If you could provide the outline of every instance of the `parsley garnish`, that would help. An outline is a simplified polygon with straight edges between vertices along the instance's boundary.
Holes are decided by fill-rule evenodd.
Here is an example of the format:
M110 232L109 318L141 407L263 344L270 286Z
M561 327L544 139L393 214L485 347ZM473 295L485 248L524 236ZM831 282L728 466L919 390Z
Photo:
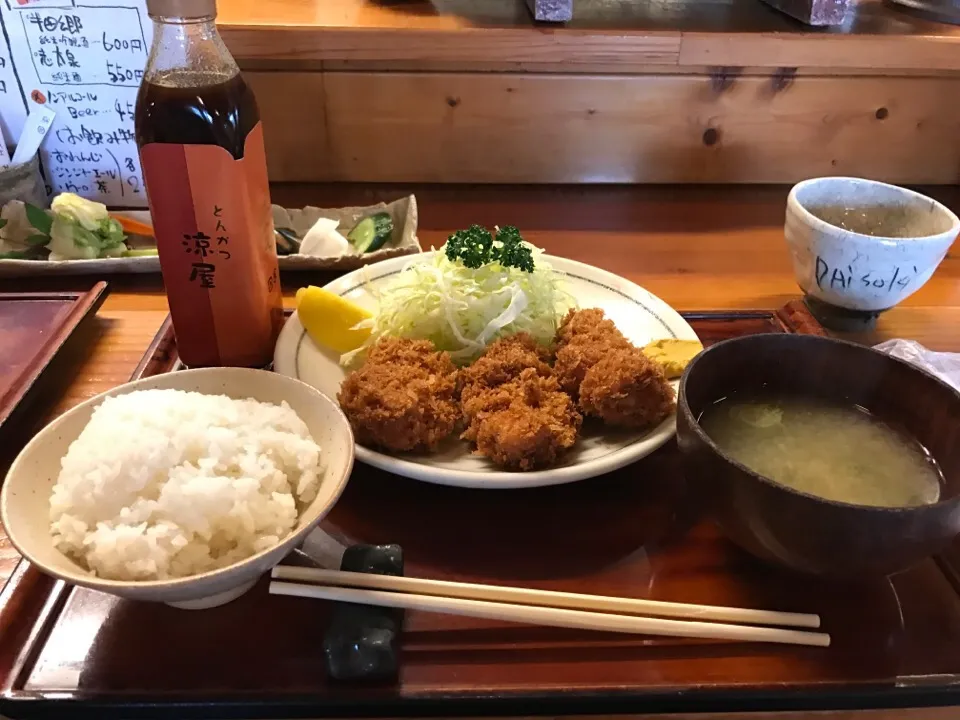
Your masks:
M448 239L445 251L447 258L452 261L459 260L467 268L478 268L486 264L497 261L504 267L513 267L526 272L533 272L534 266L532 251L524 241L518 229L512 225L496 229L496 238L485 227L474 225L467 229L455 232Z
M467 229L456 231L448 238L445 251L448 259L452 261L459 259L467 268L478 268L491 260L491 251L493 247L493 237L487 229L478 225L474 225Z

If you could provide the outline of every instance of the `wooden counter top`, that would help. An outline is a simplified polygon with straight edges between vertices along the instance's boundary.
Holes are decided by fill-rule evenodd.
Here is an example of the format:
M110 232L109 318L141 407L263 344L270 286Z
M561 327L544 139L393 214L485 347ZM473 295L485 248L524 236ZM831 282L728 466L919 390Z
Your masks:
M960 70L960 27L920 19L876 0L862 0L844 27L822 30L808 28L756 0L665 0L657 2L625 2L621 0L577 0L574 21L562 26L534 24L522 0L227 0L220 3L219 20L225 40L241 62L331 62L415 64L456 63L513 66L564 64L567 72L582 66L626 71L644 66L726 66L858 69Z
M288 207L368 205L415 193L420 210L418 235L424 249L441 246L452 231L474 224L519 226L527 239L550 252L624 275L681 310L777 308L801 294L793 276L782 230L787 186L539 186L535 187L487 186L377 186L291 183L272 186L272 200ZM898 307L882 316L874 333L864 341L878 341L891 337L913 337L936 349L960 352L960 254L953 250L928 283ZM124 341L122 363L113 357L111 366L134 368L147 341L166 315L167 305L159 276L119 276L110 279L111 291L99 314L109 332L127 338L123 327L142 326L141 347ZM34 289L81 289L90 286L91 278L40 278L8 282L10 291ZM324 284L335 276L309 272L284 275L288 301L302 284ZM960 187L921 188L955 210L960 210Z

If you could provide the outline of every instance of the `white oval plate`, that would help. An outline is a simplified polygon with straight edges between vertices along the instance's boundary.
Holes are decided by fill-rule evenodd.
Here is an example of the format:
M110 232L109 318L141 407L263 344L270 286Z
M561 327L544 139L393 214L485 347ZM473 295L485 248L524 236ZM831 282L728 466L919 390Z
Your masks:
M435 453L390 455L358 445L355 456L363 462L396 474L436 484L476 488L523 488L567 483L608 473L641 459L660 447L675 434L675 417L671 416L655 429L646 433L610 430L587 423L576 446L564 456L561 463L549 469L530 472L508 472L499 469L485 458L472 454L467 443L453 437ZM600 307L634 345L642 346L654 339L665 338L698 339L692 328L674 309L644 289L621 277L585 264L553 256L544 256L554 269L567 277L567 288L581 308ZM335 398L345 374L336 354L311 342L295 312L283 328L276 347L274 362L275 371L301 380ZM377 310L376 301L366 287L383 283L397 274L410 262L430 262L433 252L426 252L413 259L401 257L383 261L345 275L327 285L326 289L373 311Z

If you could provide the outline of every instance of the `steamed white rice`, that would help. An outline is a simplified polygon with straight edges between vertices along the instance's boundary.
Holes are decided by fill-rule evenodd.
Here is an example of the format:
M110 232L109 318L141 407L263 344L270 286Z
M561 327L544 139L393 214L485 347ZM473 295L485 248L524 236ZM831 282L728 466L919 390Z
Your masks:
M152 580L189 576L232 564L277 544L296 526L300 510L316 497L321 476L320 447L313 441L305 424L289 406L172 390L145 390L107 399L95 410L87 426L69 448L51 496L50 517L54 546L100 577L121 580Z

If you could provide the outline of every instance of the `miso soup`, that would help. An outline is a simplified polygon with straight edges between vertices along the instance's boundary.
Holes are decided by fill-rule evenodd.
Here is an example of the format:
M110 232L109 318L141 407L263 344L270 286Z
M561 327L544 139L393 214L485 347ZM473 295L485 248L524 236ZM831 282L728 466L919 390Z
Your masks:
M704 411L699 420L704 431L724 453L760 475L793 489L830 500L861 505L885 507L904 507L935 503L939 499L943 478L937 463L920 443L857 406L836 404L821 400L788 396L755 395L748 397L732 396L721 400Z

